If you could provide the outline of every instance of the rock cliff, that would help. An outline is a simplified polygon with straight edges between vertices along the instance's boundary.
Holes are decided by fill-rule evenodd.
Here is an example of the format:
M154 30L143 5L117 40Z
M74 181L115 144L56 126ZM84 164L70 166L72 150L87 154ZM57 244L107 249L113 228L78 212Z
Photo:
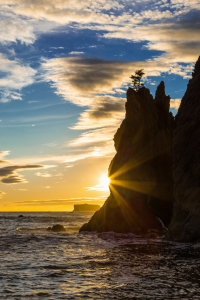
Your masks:
M173 167L174 189L175 204L174 207L172 220L169 227L169 238L175 240L180 241L191 242L200 241L200 56L196 63L192 78L188 83L187 90L183 98L179 109L175 119L175 125L173 133Z
M170 97L165 95L165 89L164 84L162 81L157 89L154 100L149 90L144 87L139 89L137 92L130 87L127 92L126 113L125 118L114 136L115 147L117 152L110 165L109 170L109 177L111 178L110 191L110 195L101 209L95 213L89 222L83 225L80 231L98 231L131 232L137 234L145 234L151 230L162 230L163 225L168 226L171 218L173 202L172 160L172 137L173 117L169 110Z

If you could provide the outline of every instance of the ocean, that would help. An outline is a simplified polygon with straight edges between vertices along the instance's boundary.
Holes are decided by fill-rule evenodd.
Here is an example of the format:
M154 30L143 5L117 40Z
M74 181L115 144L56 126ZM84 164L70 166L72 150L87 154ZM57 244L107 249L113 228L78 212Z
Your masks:
M30 213L0 213L0 299L50 299L54 300L65 299L142 299L163 299L200 299L200 244L178 243L166 241L162 238L154 239L146 239L132 234L100 233L78 233L80 226L91 218L92 213L49 212L39 213ZM46 230L56 224L60 224L67 228L66 232L58 233ZM24 216L20 218L20 214Z

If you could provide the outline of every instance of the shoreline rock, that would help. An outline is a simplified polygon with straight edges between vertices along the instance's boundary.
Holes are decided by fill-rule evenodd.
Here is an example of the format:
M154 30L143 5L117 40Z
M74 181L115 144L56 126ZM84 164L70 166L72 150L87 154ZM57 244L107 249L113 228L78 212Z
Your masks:
M56 224L56 225L51 226L53 227L48 227L47 230L49 230L50 232L50 230L54 232L65 232L66 230L64 226L60 224Z
M146 234L151 228L162 232L163 224L167 227L171 219L173 203L172 157L172 131L174 118L169 110L170 97L165 95L164 81L157 88L155 100L148 89L144 87L137 92L130 87L127 92L126 116L114 137L115 147L117 152L109 167L109 177L111 178L110 191L110 195L101 209L94 214L90 221L82 226L80 231L95 231L99 232L110 231L121 233L126 233L131 232L137 234Z
M183 98L179 109L175 119L175 124L173 134L173 169L174 191L175 202L174 206L173 215L169 228L168 238L175 241L194 242L200 242L200 56L195 65L194 71L192 74L192 79L189 81L186 92Z

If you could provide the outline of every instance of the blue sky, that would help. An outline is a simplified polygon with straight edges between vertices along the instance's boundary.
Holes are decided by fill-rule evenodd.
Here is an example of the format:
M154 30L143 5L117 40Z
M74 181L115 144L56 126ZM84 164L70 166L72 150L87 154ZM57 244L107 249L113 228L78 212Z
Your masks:
M138 69L145 69L144 83L154 96L157 85L164 79L167 94L171 97L171 111L175 114L183 96L195 62L200 54L200 2L196 0L147 1L63 0L0 0L1 29L0 38L0 153L0 173L1 183L0 187L1 205L0 210L71 210L74 203L92 202L102 204L109 192L101 180L106 173L111 159L114 155L113 136L124 117L124 107L127 87L132 85L130 77Z

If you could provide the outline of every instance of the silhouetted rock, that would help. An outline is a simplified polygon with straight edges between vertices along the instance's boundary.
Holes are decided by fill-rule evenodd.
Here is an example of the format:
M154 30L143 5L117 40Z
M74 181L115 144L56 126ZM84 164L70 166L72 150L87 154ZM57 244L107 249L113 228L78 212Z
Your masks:
M144 87L137 92L130 87L127 92L126 116L120 127L117 131L114 137L115 147L117 152L110 165L109 170L109 177L111 178L110 191L110 195L101 209L95 213L89 222L83 225L80 231L99 231L97 232L111 231L123 233L128 232L132 232L136 234L146 234L150 229L163 230L164 226L169 224L171 217L173 202L172 161L171 141L172 137L173 117L169 110L170 97L165 95L164 83L160 82L154 100L149 90Z
M74 212L95 212L100 209L100 205L84 204L76 204L78 205L74 205Z
M169 238L174 240L187 242L200 241L200 57L199 57L192 75L193 78L188 82L187 90L183 98L179 109L175 119L175 126L173 134L173 165L174 191L175 202L172 220L169 227Z
M62 226L64 225L57 224L55 225L53 225L51 229L51 230L55 232L59 232L66 231L66 229ZM48 229L49 231L49 228Z
M19 215L18 218L20 218L25 217L23 215Z

